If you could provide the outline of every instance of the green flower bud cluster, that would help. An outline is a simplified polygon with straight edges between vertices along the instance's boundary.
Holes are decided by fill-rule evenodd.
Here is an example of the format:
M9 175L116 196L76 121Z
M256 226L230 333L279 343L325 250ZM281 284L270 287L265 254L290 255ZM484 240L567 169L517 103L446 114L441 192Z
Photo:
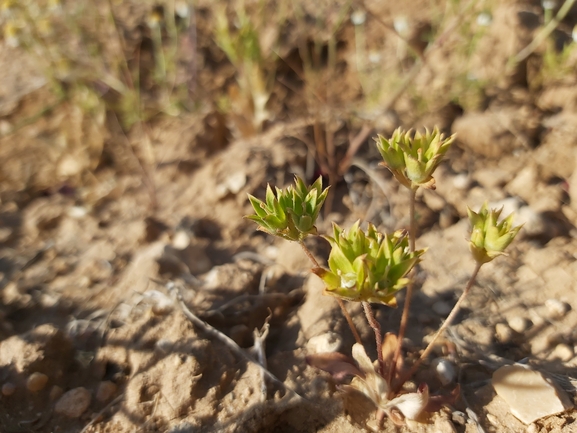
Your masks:
M320 177L308 188L303 180L295 175L295 185L287 187L284 191L276 187L276 195L268 184L265 203L249 194L249 199L256 214L247 216L247 218L256 222L261 230L273 235L292 241L300 241L310 234L317 234L315 223L321 208L328 194L328 188L322 190L322 178Z
M357 302L363 301L375 303L380 303L395 307L396 303L395 293L409 284L409 279L405 277L408 273L418 262L424 250L410 252L408 239L406 231L398 231L390 235L378 233L374 225L369 223L367 233L361 230L358 221L346 232L334 223L333 228L333 237L326 237L332 247L328 262L330 270L319 268L312 269L326 284L326 292L334 296Z
M435 181L432 175L454 140L454 135L447 138L439 132L438 128L434 128L432 132L426 129L424 134L418 132L413 135L412 131L403 132L399 127L388 140L379 135L376 140L377 147L384 161L382 165L386 166L400 183L410 189L416 190L420 186L430 189L435 189Z
M470 243L470 248L475 260L480 264L489 262L498 256L504 254L504 251L513 240L523 225L513 227L514 213L499 222L499 218L503 208L488 210L486 202L477 213L468 208L468 214L472 229Z

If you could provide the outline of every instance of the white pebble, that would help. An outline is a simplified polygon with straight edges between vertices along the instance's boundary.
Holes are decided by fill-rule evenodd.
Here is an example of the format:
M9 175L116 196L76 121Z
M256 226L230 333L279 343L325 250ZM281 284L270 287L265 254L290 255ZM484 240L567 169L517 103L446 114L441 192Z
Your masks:
M79 219L84 217L88 214L88 210L85 207L81 206L72 206L68 211L68 215L73 218L75 219Z
M433 361L432 365L436 372L438 378L443 386L447 385L453 382L456 377L456 373L454 365L451 362L444 358L438 358Z
M177 249L182 250L189 246L190 242L190 237L187 232L183 230L178 230L175 234L172 240L172 246Z
M528 319L519 316L515 316L508 320L508 324L510 328L519 333L522 333L527 330L530 326L531 325Z
M313 337L309 340L307 344L307 348L310 353L326 353L335 352L339 350L342 343L342 339L340 335L333 332L328 332L323 334Z
M468 175L466 174L459 174L455 176L454 175L453 182L454 187L460 190L465 190L469 188L470 184L470 179Z
M495 326L495 333L497 340L501 343L506 344L511 342L513 337L513 333L511 328L507 325L503 323L497 323Z
M570 307L567 303L561 301L556 299L548 299L545 304L547 310L547 314L549 319L560 319L569 311Z
M362 10L356 10L358 11L354 11L351 15L351 22L356 26L364 24L366 20L366 12Z
M568 345L564 343L560 343L562 344L558 344L552 352L551 355L552 358L562 360L560 361L567 362L574 358L574 353L573 348Z
M231 193L236 194L246 185L247 178L246 177L246 173L242 172L238 172L231 175L227 178L226 182L228 189Z

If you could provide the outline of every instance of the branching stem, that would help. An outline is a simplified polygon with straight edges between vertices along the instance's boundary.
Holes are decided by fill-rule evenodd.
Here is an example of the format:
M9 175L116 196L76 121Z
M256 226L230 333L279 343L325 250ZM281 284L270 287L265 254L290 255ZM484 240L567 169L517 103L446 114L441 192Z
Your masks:
M398 387L400 389L405 381L409 379L417 370L422 363L428 356L434 347L435 342L452 323L459 312L462 304L464 300L470 291L475 281L479 271L483 263L477 263L473 272L462 294L446 319L433 338L429 343L419 358L415 363L407 374L403 376Z
M375 334L377 354L379 363L379 372L383 378L385 374L384 361L382 351L382 336L381 329L380 325L374 316L372 308L368 302L361 302L368 322Z
M340 298L336 297L336 299L347 322L349 327L351 330L355 339L356 343L362 344L360 336L344 303ZM320 267L317 261L313 255L304 243L304 241L300 240L299 244L309 259L316 268Z

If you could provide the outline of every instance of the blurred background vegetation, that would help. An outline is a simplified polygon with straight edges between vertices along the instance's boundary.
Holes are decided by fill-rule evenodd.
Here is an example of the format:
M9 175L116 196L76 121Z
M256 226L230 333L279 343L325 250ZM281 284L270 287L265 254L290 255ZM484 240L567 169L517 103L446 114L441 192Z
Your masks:
M0 94L0 196L19 191L31 195L68 186L78 188L103 184L100 172L140 172L154 202L154 169L163 162L157 148L173 145L155 140L155 130L169 118L195 123L199 118L202 125L195 138L205 144L198 158L222 148L232 139L254 136L278 124L309 118L310 129L298 136L308 148L311 163L307 167L309 176L317 168L333 181L341 177L371 130L386 133L398 126L437 126L450 133L455 119L465 112L485 111L497 99L522 100L556 84L573 85L577 59L574 26L577 16L572 1L418 0L402 2L340 0L315 2L251 0L212 1L52 0L3 0L0 13L3 36L0 59L4 71ZM560 108L556 104L539 108L550 113Z

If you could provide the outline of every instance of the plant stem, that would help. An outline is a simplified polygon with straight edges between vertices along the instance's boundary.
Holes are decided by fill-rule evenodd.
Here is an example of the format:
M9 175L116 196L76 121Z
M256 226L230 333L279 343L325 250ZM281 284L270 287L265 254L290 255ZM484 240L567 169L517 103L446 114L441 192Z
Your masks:
M405 381L409 379L417 370L422 363L428 356L432 350L436 341L451 324L459 312L461 305L474 284L479 271L483 263L479 263L477 262L474 270L462 294L444 322L419 358L411 368L409 372L403 377L398 386L398 388L402 387Z
M354 324L350 315L345 306L344 302L339 298L335 297L348 324L348 325L352 332L356 342L362 345L362 342L359 334ZM309 259L316 268L320 267L317 261L310 251L306 246L303 240L299 240L299 244Z
M359 334L354 324L350 315L346 309L344 302L339 298L335 297L339 305L352 332L356 342L357 343L362 345L362 342Z
M320 266L316 259L310 251L305 245L303 240L297 241L311 262L313 263L314 267L320 267Z
M382 351L382 337L380 324L377 321L374 316L372 308L368 302L362 302L362 304L367 320L369 324L372 328L375 334L377 354L379 363L379 372L383 378L385 374L384 361Z
M575 2L575 0L566 0L558 12L555 18L550 20L538 33L534 39L525 47L514 56L509 62L509 67L514 66L528 57L538 48L540 44L544 42L549 35L556 29L567 14Z
M416 248L416 234L417 228L415 212L416 192L418 191L415 189L411 189L410 192L410 210L409 208L410 213L409 242L409 247L411 252L414 252Z
M393 358L388 374L387 379L388 383L391 383L395 375L395 369L402 350L402 344L406 331L414 284L414 279L410 276L410 280L407 289L406 296L400 323L397 341L397 346L394 353ZM415 214L416 189L410 189L410 200L409 215L410 219L409 234L409 244L410 252L414 252L416 248L416 234L417 228ZM414 270L410 272L414 275Z

